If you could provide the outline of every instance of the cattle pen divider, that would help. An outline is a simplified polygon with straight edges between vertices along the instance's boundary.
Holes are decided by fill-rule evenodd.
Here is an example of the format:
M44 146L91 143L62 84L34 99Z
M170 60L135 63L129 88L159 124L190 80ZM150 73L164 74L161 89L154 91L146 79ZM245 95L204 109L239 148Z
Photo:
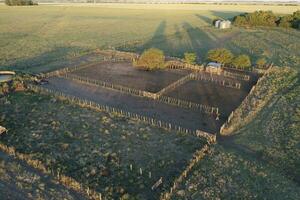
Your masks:
M179 125L174 124L153 118L144 116L134 113L133 113L117 108L106 105L100 104L95 102L70 95L65 94L65 93L29 84L27 89L37 92L50 95L56 97L54 98L70 101L68 102L73 103L83 107L90 108L99 111L103 111L109 113L113 113L118 114L122 116L127 117L131 119L137 120L150 125L164 129L170 131L174 131L185 134L190 134L200 138L204 138L209 143L215 143L216 141L216 134L209 133L201 130L193 130L179 126Z

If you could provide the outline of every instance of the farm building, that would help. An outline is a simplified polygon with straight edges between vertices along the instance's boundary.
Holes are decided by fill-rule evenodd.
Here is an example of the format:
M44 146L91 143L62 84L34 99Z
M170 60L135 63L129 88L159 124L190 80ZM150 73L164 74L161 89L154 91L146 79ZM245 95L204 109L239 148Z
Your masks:
M12 79L15 74L15 72L9 71L0 71L0 84L2 82L6 82L12 80Z
M214 73L219 74L222 72L222 64L214 62L209 62L206 66L206 72Z
M231 21L227 20L216 20L214 25L215 25L216 28L222 29L226 29L231 27Z

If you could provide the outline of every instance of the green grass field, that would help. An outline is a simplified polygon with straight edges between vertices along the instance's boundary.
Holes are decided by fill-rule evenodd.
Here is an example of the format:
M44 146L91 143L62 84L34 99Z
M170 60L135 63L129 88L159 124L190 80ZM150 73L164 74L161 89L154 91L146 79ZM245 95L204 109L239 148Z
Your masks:
M86 54L96 49L114 49L139 52L151 47L161 48L167 55L182 57L185 52L197 52L199 56L198 62L203 62L207 51L212 48L223 47L231 49L235 54L248 53L254 62L258 57L264 56L281 67L287 65L295 69L292 73L282 73L284 68L277 68L278 74L270 78L256 101L271 96L265 106L231 136L227 138L218 138L218 144L210 147L210 153L197 163L188 176L174 193L173 199L299 199L300 194L299 147L299 100L300 32L292 29L272 28L241 29L236 27L228 30L217 30L210 25L214 18L230 18L242 12L251 12L257 10L257 6L209 5L149 5L119 4L75 5L66 4L62 5L42 5L31 7L8 7L0 4L0 69L9 69L37 73L98 60L98 58ZM40 160L48 167L74 178L82 184L103 193L109 199L130 197L140 199L157 199L160 193L168 190L174 180L184 169L195 151L202 148L205 142L192 136L174 133L153 127L119 116L90 110L44 95L29 92L11 93L0 99L0 124L9 129L8 134L1 136L1 143L15 147L18 152L29 154L35 159ZM35 198L62 197L76 198L76 194L52 183L52 178L42 179L43 175L0 152L0 194L9 191L12 198L17 198L15 191L30 194ZM300 6L259 6L263 10L272 10L277 14L287 14L296 11ZM151 186L163 175L164 181L158 190L152 191ZM244 113L243 118L253 111L250 107L255 105L256 100ZM139 173L139 168L143 168L143 174ZM128 167L133 163L133 171Z
M300 117L299 113L300 109L299 91L300 93L299 76L292 71L288 73L288 69L280 72L280 68L277 67L275 75L270 76L266 81L273 84L264 84L263 92L258 99L262 99L270 93L272 97L250 122L235 132L230 136L223 137L216 146L211 149L211 153L205 159L200 161L185 182L175 192L174 199L282 199L298 199L300 195L299 179L300 175L299 167L300 145L299 147L300 135ZM278 91L274 94L271 90ZM248 114L253 111L249 110Z
M24 70L35 72L48 71L52 69L52 62L64 61L76 55L80 55L98 48L116 48L122 50L141 52L144 48L155 47L164 50L167 55L182 57L184 52L197 52L199 56L199 62L201 62L210 48L223 47L229 48L235 53L248 53L254 62L259 57L263 55L280 65L289 65L296 68L300 63L299 54L300 43L295 43L300 37L300 31L279 29L267 30L262 29L250 30L235 28L228 30L217 30L210 25L214 18L230 18L241 12L257 10L256 6L229 6L221 5L217 6L209 5L134 5L112 4L100 4L96 6L72 6L68 4L61 6L42 5L33 7L8 7L0 4L0 68ZM300 6L261 6L260 9L271 10L277 13L287 14L297 10Z
M112 114L112 115L102 112L97 112L56 100L48 96L28 92L26 93L14 93L0 100L0 124L9 129L8 134L1 136L1 143L14 147L19 152L31 155L35 159L42 161L47 167L73 178L82 184L100 192L109 199L115 199L127 194L138 199L157 198L161 192L167 190L175 179L185 167L195 151L204 147L205 141L192 135L180 134L149 126L142 123ZM153 191L151 187L162 176L164 181L162 186ZM139 173L142 168L142 174Z

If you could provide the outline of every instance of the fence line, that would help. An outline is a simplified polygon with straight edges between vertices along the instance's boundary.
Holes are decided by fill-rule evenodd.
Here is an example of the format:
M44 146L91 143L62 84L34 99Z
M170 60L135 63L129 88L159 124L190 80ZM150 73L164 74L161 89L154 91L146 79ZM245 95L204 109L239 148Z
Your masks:
M0 150L11 156L12 156L17 159L24 161L30 166L48 175L52 175L54 179L67 188L78 192L88 196L88 198L96 200L102 200L102 194L93 190L88 187L85 187L80 183L74 179L68 176L66 176L62 174L58 171L52 171L54 170L47 167L39 160L33 159L31 155L18 152L14 147L10 147L4 144L0 143Z
M253 86L248 94L239 106L233 111L231 113L227 119L227 120L220 128L220 132L221 134L225 134L225 133L231 124L231 120L234 118L236 113L235 112L246 104L251 97L255 91L256 90L256 86L258 86L261 84L259 83L266 79L267 79L267 77L273 67L273 65L270 65L268 69L265 71L264 72L263 76L259 78L256 84L256 85Z
M190 75L185 76L174 82L169 85L158 92L157 94L159 97L175 89L181 85L185 84L187 82L192 79L193 74L188 74Z
M185 179L197 163L205 156L209 149L209 146L206 144L202 149L198 150L194 153L193 157L190 161L188 165L185 169L179 176L180 177L176 178L171 187L168 191L162 194L161 193L160 200L170 200L175 191Z
M240 80L249 81L250 79L250 75L245 75L231 72L225 71L223 71L223 75L226 77L232 78Z
M55 76L63 75L69 73L79 70L84 69L96 64L100 64L104 62L110 61L111 62L118 62L126 60L127 59L119 58L113 58L103 57L102 60L100 60L96 62L94 62L87 64L78 65L67 67L50 72L47 73L43 75L43 78L47 78Z
M61 77L66 78L71 80L78 81L85 84L95 85L101 87L103 87L109 89L120 91L127 94L135 96L150 98L169 105L200 111L206 114L210 114L215 116L218 117L219 115L219 109L216 107L195 103L170 97L164 96L160 96L156 93L153 93L136 89L131 88L102 81L87 78L72 74L65 74L58 76Z
M72 103L74 103L83 107L91 108L99 111L103 111L109 113L115 113L120 115L126 117L140 121L150 125L165 129L171 131L171 130L187 134L191 134L197 137L204 138L209 142L215 141L216 137L215 134L208 133L200 130L193 130L179 126L180 125L173 124L152 118L133 113L117 108L112 107L105 105L99 104L92 101L91 101L70 95L64 94L64 93L41 87L32 85L28 85L28 89L30 89L33 91L48 94L50 94L56 98L61 99L67 100Z
M207 114L212 114L218 116L220 115L218 107L213 107L205 105L192 102L179 99L166 96L162 96L157 99L157 100L164 103L172 105L175 105L184 108L188 108L193 110L197 110L203 112Z
M198 73L193 73L192 79L194 80L205 81L212 82L222 86L228 87L236 89L240 89L241 87L241 83L239 82L235 82L223 80L218 80L218 78L215 78L211 76L208 77L208 76Z

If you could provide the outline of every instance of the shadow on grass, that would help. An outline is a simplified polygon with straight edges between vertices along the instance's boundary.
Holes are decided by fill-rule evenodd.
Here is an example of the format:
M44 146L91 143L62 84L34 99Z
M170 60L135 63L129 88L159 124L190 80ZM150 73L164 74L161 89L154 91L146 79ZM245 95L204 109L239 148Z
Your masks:
M12 70L33 73L38 73L42 72L49 71L63 67L64 67L64 62L65 62L71 57L77 55L79 55L88 51L89 50L79 47L56 47L56 48L50 51L44 52L34 57L27 58L25 59L21 59L14 61L8 62L8 64L0 66L0 70Z
M245 12L240 12L224 11L211 11L212 14L217 18L232 20L234 16L239 15Z

